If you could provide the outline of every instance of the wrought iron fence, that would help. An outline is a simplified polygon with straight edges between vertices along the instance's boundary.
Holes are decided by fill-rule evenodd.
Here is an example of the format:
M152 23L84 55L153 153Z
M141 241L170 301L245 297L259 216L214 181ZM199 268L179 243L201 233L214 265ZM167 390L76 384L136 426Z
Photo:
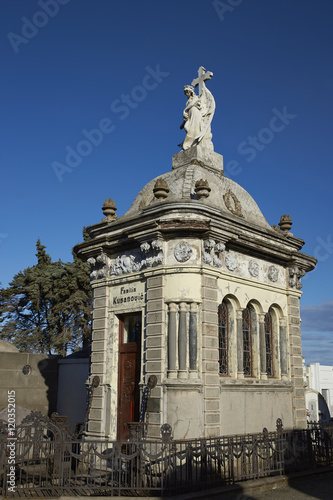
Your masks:
M312 426L305 430L284 431L280 420L276 431L236 436L187 440L173 440L171 436L172 428L166 424L161 429L162 435L160 440L139 439L141 432L132 434L133 439L125 442L112 442L100 440L75 439L62 427L39 414L32 414L19 425L15 436L8 436L6 423L0 424L0 494L4 496L77 496L162 495L175 494L273 475L285 474L325 465L333 465L333 427Z

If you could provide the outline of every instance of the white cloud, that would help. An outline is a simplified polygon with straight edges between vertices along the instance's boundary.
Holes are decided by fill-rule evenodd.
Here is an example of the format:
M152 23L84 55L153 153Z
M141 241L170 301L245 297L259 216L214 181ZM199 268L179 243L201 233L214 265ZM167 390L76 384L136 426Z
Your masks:
M318 305L313 305L301 306L301 317L302 321L301 325L302 331L315 332L333 332L333 301L329 301Z

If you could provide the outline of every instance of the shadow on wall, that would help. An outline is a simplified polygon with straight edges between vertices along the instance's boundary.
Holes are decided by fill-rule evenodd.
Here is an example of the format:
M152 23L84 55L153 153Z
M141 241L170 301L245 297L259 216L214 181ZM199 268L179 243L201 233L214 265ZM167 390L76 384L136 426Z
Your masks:
M45 415L50 415L56 410L57 398L58 374L58 362L59 356L49 357L41 354L27 353L21 353L14 349L8 350L7 346L1 349L2 345L0 343L0 411L7 410L9 393L14 397L16 407L21 407L23 419L27 411L37 411Z
M58 361L62 356L52 356L47 358L43 359L38 362L38 367L40 374L44 379L44 381L46 388L46 397L48 404L48 410L47 414L50 415L57 410L57 403L58 381Z

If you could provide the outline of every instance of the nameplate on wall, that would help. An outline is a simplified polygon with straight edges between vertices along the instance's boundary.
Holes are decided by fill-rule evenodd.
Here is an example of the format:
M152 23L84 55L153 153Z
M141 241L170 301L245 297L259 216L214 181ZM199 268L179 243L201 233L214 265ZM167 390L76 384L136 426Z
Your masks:
M134 310L140 308L144 305L145 297L145 284L141 282L135 282L135 283L119 285L111 288L110 299L110 308L114 310Z

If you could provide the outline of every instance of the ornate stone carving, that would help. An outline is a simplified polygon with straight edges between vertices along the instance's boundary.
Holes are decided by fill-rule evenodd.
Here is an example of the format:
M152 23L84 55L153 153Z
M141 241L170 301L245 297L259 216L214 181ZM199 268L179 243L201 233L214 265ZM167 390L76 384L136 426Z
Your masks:
M223 198L227 209L233 214L239 217L244 217L242 211L241 204L236 195L230 190L228 190L228 192L224 194Z
M120 275L139 271L142 269L156 266L163 264L163 242L156 240L151 242L152 243L145 242L140 245L140 250L129 251L116 257L110 269L110 275Z
M227 267L230 271L234 271L237 268L238 264L236 254L228 252L230 253L226 254L225 261Z
M211 189L209 186L209 185L207 180L199 179L195 184L195 192L198 199L199 200L207 198L209 196Z
M268 272L268 277L270 281L275 282L278 280L278 274L279 276L278 269L274 266L273 265L269 267Z
M284 232L282 233L287 233L290 231L292 224L291 217L288 215L285 214L281 216L279 224L278 224L281 229Z
M156 182L154 186L153 191L155 197L158 201L162 201L167 197L169 192L169 188L167 183L164 178L159 178Z
M188 99L183 114L183 122L180 128L185 130L187 134L184 141L181 145L182 149L186 150L200 143L205 148L210 150L214 149L212 141L211 124L215 109L215 101L210 91L206 88L205 81L210 80L214 73L207 71L201 66L198 71L198 77L192 81L192 85L185 85L184 92ZM199 92L196 96L194 87L199 86Z
M91 268L90 279L93 280L104 278L106 277L107 273L107 265L109 260L107 256L105 254L101 254L96 257L96 259L92 257L87 260L87 261Z
M150 244L146 242L145 242L140 245L140 249L142 253L147 254L149 252L150 248Z
M215 267L220 267L222 266L222 262L219 257L221 252L225 251L225 245L222 243L216 243L213 239L209 239L204 241L203 263L208 265L212 265Z
M106 199L103 205L102 209L103 213L106 217L101 221L103 222L111 222L117 219L116 210L117 210L115 202L111 198L107 199Z
M176 246L174 250L174 255L177 261L181 262L185 262L190 259L191 256L193 252L192 249L189 244L185 241L180 241Z
M299 290L302 288L301 278L305 276L306 272L302 269L301 269L296 266L294 266L289 268L289 285L291 288L295 288Z
M203 258L203 263L209 265L211 265L213 261L213 259L209 253L205 252L204 251Z
M259 267L258 263L254 260L251 260L249 263L248 270L252 277L258 277L259 273Z

